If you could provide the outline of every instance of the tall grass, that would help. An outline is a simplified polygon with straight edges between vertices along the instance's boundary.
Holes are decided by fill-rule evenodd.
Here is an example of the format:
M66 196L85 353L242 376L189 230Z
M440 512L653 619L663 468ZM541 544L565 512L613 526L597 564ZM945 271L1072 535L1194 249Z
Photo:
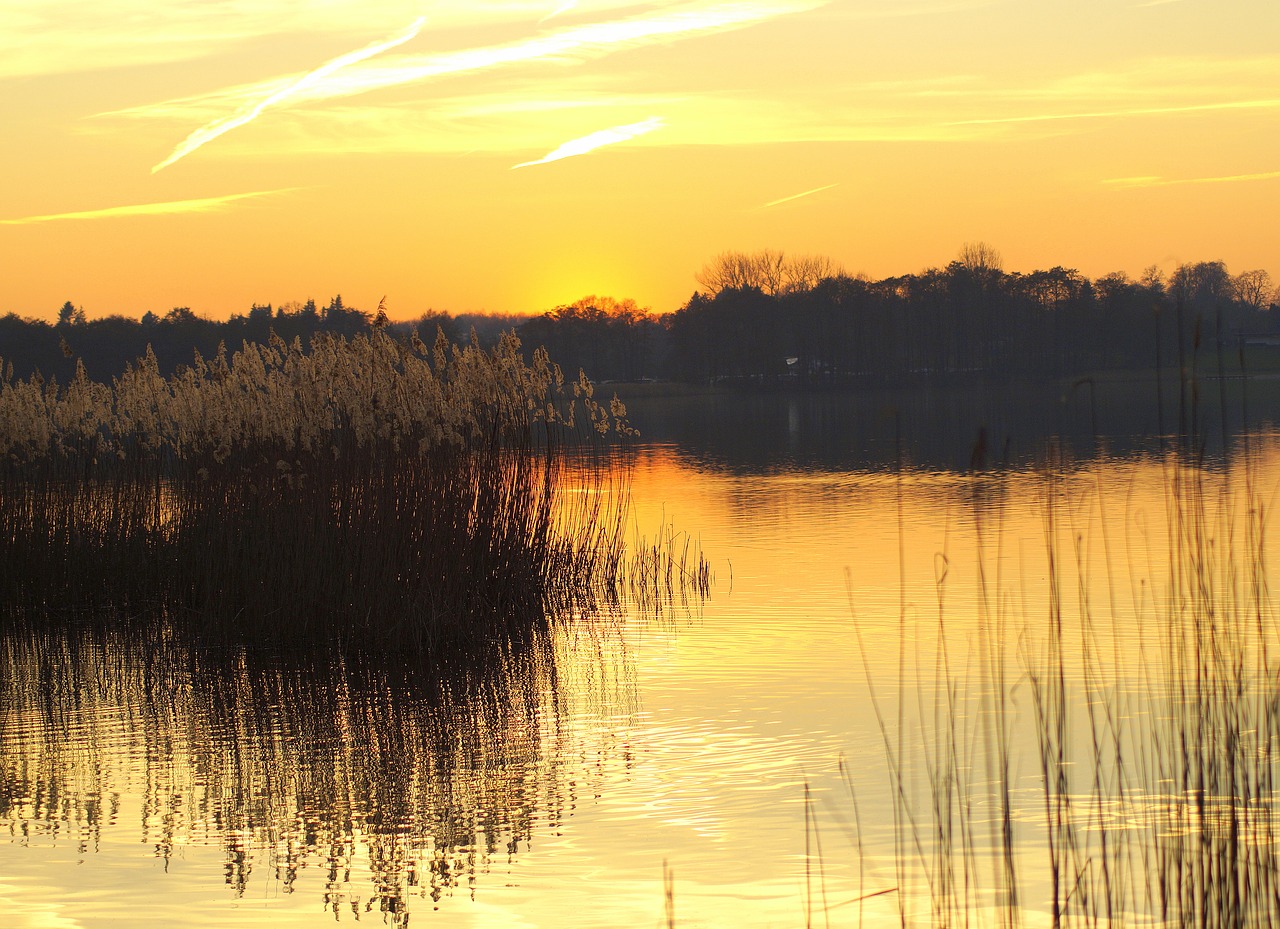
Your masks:
M998 477L974 476L973 528L978 542L978 611L969 654L948 654L945 570L937 578L937 644L915 693L900 671L899 716L892 720L877 697L894 806L896 875L883 881L898 903L896 921L905 926L1122 926L1264 927L1280 924L1280 828L1275 804L1280 742L1280 633L1267 560L1267 499L1257 483L1252 439L1219 471L1205 462L1196 443L1175 443L1163 458L1163 561L1138 567L1151 541L1134 534L1122 543L1111 537L1100 486L1092 501L1080 499L1083 472L1052 447L1040 468L1046 595L1042 601L1017 593L1028 578L1003 578L1003 503ZM1098 547L1102 548L1107 577L1090 576Z
M300 640L328 639L412 648L519 638L570 601L608 596L617 585L628 476L626 457L598 452L585 477L590 493L560 493L566 448L633 434L620 402L600 403L585 376L570 384L540 349L527 364L512 333L493 350L397 340L377 331L350 339L321 335L305 348L299 343L247 344L230 358L224 349L165 378L150 353L110 386L89 381L82 366L66 386L36 379L0 382L0 613L10 616L110 611L164 616L209 635Z

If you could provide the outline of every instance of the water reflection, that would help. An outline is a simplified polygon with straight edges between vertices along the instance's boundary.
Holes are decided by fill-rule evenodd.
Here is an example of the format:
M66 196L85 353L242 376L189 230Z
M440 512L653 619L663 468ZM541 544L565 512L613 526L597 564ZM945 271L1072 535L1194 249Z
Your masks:
M1171 373L1161 385L1152 377L1082 381L1072 384L967 385L950 390L909 389L803 393L725 392L653 397L625 395L630 419L647 442L672 445L697 470L749 474L773 474L798 471L885 471L904 465L921 471L964 471L973 468L979 443L986 465L1020 467L1041 457L1050 442L1079 458L1159 455L1168 445L1161 437L1197 429L1196 448L1219 457L1241 432L1263 433L1272 431L1280 381L1226 381L1202 380L1193 416Z
M336 655L266 656L242 650L214 652L119 631L12 630L0 642L0 820L24 846L76 842L82 855L98 848L105 828L122 820L122 796L139 795L141 838L166 865L191 846L218 845L223 851L225 884L237 895L249 894L259 884L286 895L312 884L332 911L380 912L399 925L415 897L433 901L473 885L491 857L516 855L529 841L534 811L554 827L567 801L555 765L558 683L551 648L545 641L479 668L409 668Z
M306 925L369 912L401 924L411 910L448 925L652 925L662 920L662 862L672 863L678 924L803 925L825 882L831 926L901 925L898 896L860 897L904 885L885 735L868 693L874 686L923 831L931 829L938 770L967 804L971 860L993 862L1005 787L1020 849L1018 888L1027 924L1043 921L1044 796L1034 676L1064 683L1055 710L1069 721L1067 799L1093 772L1091 713L1110 705L1130 759L1123 802L1100 792L1080 807L1080 866L1099 848L1097 825L1189 830L1227 815L1212 797L1189 815L1180 784L1150 783L1139 747L1169 717L1161 701L1177 676L1175 631L1191 574L1175 572L1177 497L1170 482L1180 466L1200 490L1184 499L1207 514L1201 554L1224 557L1233 538L1275 565L1278 541L1236 530L1273 505L1280 482L1280 443L1262 440L1196 467L1151 450L1125 456L1088 454L986 471L969 467L968 447L950 468L783 467L736 453L707 468L688 444L649 441L636 450L631 514L646 532L673 523L696 534L720 581L705 609L685 618L623 610L600 622L557 626L554 639L473 670L406 668L327 655L299 658L194 649L168 637L14 631L0 639L0 813L17 843L0 867L33 900L88 886L73 913L101 913L114 885L146 893L146 916L175 925ZM973 896L948 898L955 924L1008 921L1007 898L973 885ZM1011 764L1003 783L993 776L981 743L996 705L1003 708ZM1221 604L1252 604L1251 577L1224 560L1213 584ZM789 427L742 441L766 454L791 442ZM920 882L909 909L928 923L931 884ZM1146 873L1134 858L1126 879L1134 912ZM1203 742L1206 768L1219 757L1218 742ZM805 842L824 847L821 874ZM796 449L810 441L802 411ZM1135 830L1118 847L1142 850Z

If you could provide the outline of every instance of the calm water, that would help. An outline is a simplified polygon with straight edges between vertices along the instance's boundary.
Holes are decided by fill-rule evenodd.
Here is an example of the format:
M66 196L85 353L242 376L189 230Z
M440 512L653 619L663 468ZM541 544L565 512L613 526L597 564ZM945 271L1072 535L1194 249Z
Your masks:
M905 720L930 716L938 680L953 679L975 715L989 686L970 654L994 624L1018 631L1001 638L999 664L1016 677L1039 660L1049 598L1046 526L1061 548L1068 612L1096 617L1096 650L1117 693L1142 686L1144 660L1159 652L1142 621L1160 610L1168 561L1168 463L1141 428L1111 437L1108 454L1093 458L1092 435L1051 485L1033 460L1045 437L1018 431L1016 442L1002 439L1007 420L988 421L988 444L1005 449L1006 469L968 473L976 431L943 409L951 439L917 443L882 403L772 397L730 407L721 399L632 406L646 437L637 454L633 508L638 534L689 533L717 576L711 599L650 616L623 611L566 627L522 656L464 675L344 662L335 657L208 654L181 645L86 633L6 636L0 646L0 924L17 927L198 926L316 926L367 920L449 926L656 926L664 923L663 862L671 867L678 926L804 926L809 905L818 924L876 925L898 913L894 894L850 902L897 885L885 733L893 748L901 693ZM1241 455L1207 468L1216 514L1233 514L1244 465ZM1248 475L1268 502L1280 486L1280 455L1270 439L1255 447ZM909 726L900 746L915 784L927 779L929 742ZM1009 708L1015 742L1026 741L1032 705L1023 687ZM1014 785L1036 785L1031 757L1014 763ZM1028 918L1043 916L1029 876Z

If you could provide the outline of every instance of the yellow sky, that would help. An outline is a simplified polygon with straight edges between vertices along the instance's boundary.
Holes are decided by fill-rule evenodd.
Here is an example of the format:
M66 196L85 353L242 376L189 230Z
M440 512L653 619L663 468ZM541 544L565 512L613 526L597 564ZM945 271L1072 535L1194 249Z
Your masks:
M1280 7L1272 0L680 0L659 3L357 0L6 0L0 7L0 169L0 311L50 318L67 298L94 316L188 307L219 318L254 304L333 296L368 310L385 295L394 317L439 311L534 312L596 292L671 311L695 290L694 272L718 251L766 248L824 255L875 278L947 263L965 241L984 240L1000 249L1010 270L1069 265L1089 275L1221 258L1234 273L1260 267L1280 278Z

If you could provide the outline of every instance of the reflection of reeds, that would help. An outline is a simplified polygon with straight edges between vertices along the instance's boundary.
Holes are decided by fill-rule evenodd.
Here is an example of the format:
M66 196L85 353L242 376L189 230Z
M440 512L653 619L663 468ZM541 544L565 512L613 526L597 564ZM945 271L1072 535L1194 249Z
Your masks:
M499 640L522 635L555 607L616 585L625 508L626 459L601 453L586 478L594 492L565 499L559 487L566 445L615 431L630 434L621 403L598 404L586 379L568 385L540 350L525 364L513 335L490 352L438 343L402 345L377 332L349 340L320 336L306 349L279 341L203 360L164 379L150 354L110 387L89 381L83 370L65 387L36 380L0 383L0 608L8 614L44 615L54 610L160 612L210 633L293 639L321 637L394 646Z
M1240 465L1216 476L1189 453L1169 452L1164 464L1165 561L1148 581L1134 565L1151 539L1130 538L1127 554L1133 615L1119 607L1115 591L1125 571L1112 550L1101 494L1082 511L1097 509L1102 541L1076 522L1082 506L1062 480L1067 470L1053 451L1042 473L1047 598L1015 622L1014 597L984 561L1000 563L1001 542L987 524L1000 519L999 504L976 498L981 616L968 660L958 665L947 655L942 572L938 581L938 643L935 661L901 730L882 717L896 819L901 924L1103 926L1130 924L1211 927L1274 926L1280 919L1280 826L1276 810L1277 745L1280 739L1276 613L1267 578L1266 513L1246 444ZM1094 602L1089 542L1106 550L1108 602Z
M0 822L35 841L69 833L90 850L108 823L119 821L120 794L142 792L141 838L167 860L188 844L222 846L229 888L239 895L266 881L284 892L307 890L336 912L352 906L380 911L395 925L404 924L414 897L437 900L474 880L492 858L501 859L529 842L535 820L564 806L555 772L557 683L551 647L542 639L506 656L412 669L327 652L273 656L240 649L201 651L179 643L135 639L129 632L40 627L9 631L0 642Z
M665 608L687 612L709 598L714 579L714 575L698 541L687 532L677 532L671 524L662 525L653 540L637 537L633 542L621 573L622 585L639 613L657 617Z

